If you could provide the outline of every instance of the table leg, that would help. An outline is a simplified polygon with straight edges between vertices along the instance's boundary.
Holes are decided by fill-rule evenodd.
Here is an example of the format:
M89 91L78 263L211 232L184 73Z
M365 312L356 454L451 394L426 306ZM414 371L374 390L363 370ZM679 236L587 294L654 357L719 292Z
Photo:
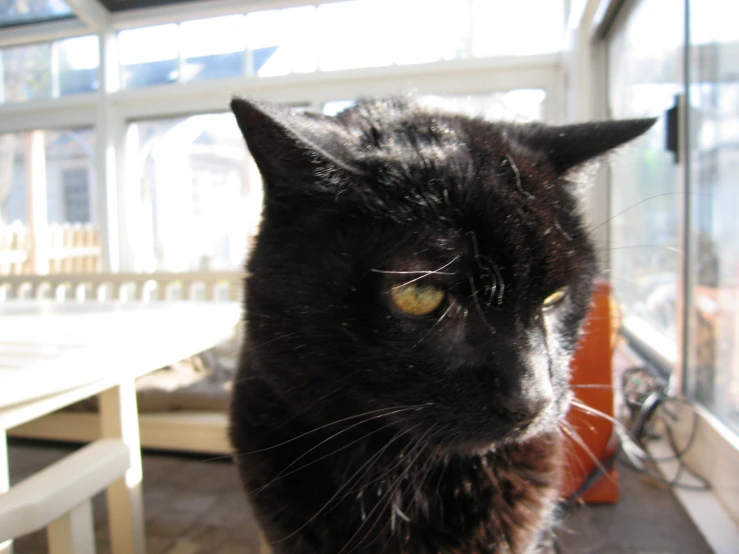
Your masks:
M9 474L9 462L7 442L7 436L5 430L0 429L0 494L8 491L10 487ZM12 539L4 542L0 543L0 554L12 554L13 549L12 544Z
M258 554L272 554L271 547L267 543L265 538L263 534L260 529L258 534L259 540L259 545Z
M107 490L107 500L111 548L112 554L145 554L144 522L142 492L142 468L135 384L133 378L101 393L99 398L100 408L101 434L102 438L116 438L122 440L129 449L130 465L123 478L111 484Z
M93 517L91 500L87 499L72 510L49 524L47 528L47 541L50 554L95 554L96 550Z

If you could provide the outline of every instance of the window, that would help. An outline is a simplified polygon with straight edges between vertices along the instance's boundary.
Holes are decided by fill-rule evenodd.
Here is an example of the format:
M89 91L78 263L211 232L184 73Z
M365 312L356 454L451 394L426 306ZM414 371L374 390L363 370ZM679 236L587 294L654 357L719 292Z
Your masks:
M535 121L542 120L544 116L543 110L546 97L546 91L538 89L519 89L511 91L483 94L467 95L423 96L418 99L425 104L476 117L480 116L491 121Z
M65 130L41 130L0 135L0 232L14 236L8 243L16 245L3 255L18 262L10 269L15 272L22 264L24 272L46 272L67 260L74 262L75 256L73 247L91 238L99 245L99 215L96 209L97 196L97 184L94 178L95 148L95 132L89 129L69 129ZM35 244L34 257L30 257L31 237ZM86 223L90 225L86 230L73 224ZM87 233L83 241L82 233Z
M88 168L82 168L66 169L61 172L64 215L65 221L76 223L90 223L90 198Z
M684 197L678 193L678 169L673 154L665 149L665 123L663 119L647 133L617 153L611 168L609 242L598 246L607 251L610 262L610 279L624 316L624 327L667 366L673 367L678 358L678 303L682 244L678 227ZM682 91L682 15L679 10L670 9L671 0L643 0L636 4L627 22L615 31L608 45L609 111L612 118L647 117L659 116L675 104L675 95ZM655 24L663 30L656 35L653 31Z
M62 0L39 0L32 2L25 0L5 0L0 5L0 27L40 22L73 16L72 9Z
M463 95L425 95L415 98L420 102L426 105L469 115L474 117L480 116L491 121L501 120L512 121L535 121L543 119L543 104L546 97L546 91L538 89L518 89L510 91L485 94ZM329 101L323 104L322 112L327 115L335 115L355 104L354 100Z
M3 80L5 96L4 101L24 101L37 98L46 98L52 96L51 67L51 44L39 44L5 49L2 53Z
M634 343L670 371L683 369L683 385L687 395L703 405L735 431L739 432L739 249L737 245L739 193L739 76L734 63L739 31L725 13L726 3L713 0L689 1L690 32L688 73L684 72L685 10L675 8L670 0L638 0L609 40L609 106L613 117L636 117L660 115L677 104L678 97L687 101L687 160L680 160L666 148L666 125L663 118L650 132L619 153L611 169L611 197L610 242L605 246L610 254L610 278L624 313L624 326ZM684 357L677 349L684 342ZM660 33L651 32L659 24Z
M248 246L248 238L255 230L261 211L261 183L257 169L247 154L242 136L231 113L197 115L181 118L132 122L128 127L127 140L130 197L126 201L127 225L131 232L128 257L130 265L143 270L187 271L203 269L234 269L242 266Z
M250 66L247 74L262 77L285 75L291 73L303 73L312 72L317 69L317 55L315 38L317 9L314 5L301 7L262 11L250 13L246 15L246 35Z
M0 51L0 68L2 76L2 101L15 102L96 91L98 87L98 79L99 53L97 36L89 35L47 43L9 48Z
M519 0L514 2L509 0L472 0L471 37L471 56L475 57L532 55L561 51L564 31L564 3L550 0ZM526 25L511 25L512 21L523 21Z
M321 4L318 8L318 17L314 40L318 48L319 69L324 70L335 70L398 64L422 63L476 57L540 54L560 51L564 25L563 2L543 0L438 0L351 0L353 1ZM509 23L515 20L528 21L524 28Z
M395 59L395 54L398 49L398 29L393 27L401 22L396 18L389 0L378 0L371 2L364 0L353 0L348 2L328 3L318 6L317 24L313 40L317 45L319 65L320 70L336 70L393 65Z
M181 53L183 60L183 70L182 81L191 81L238 76L244 74L245 26L245 18L241 15L230 16L183 22L180 26Z
M240 76L270 77L291 74L423 63L479 57L528 55L559 52L564 28L564 2L550 0L360 0L351 0L271 10L121 31L118 36L124 88ZM528 24L523 28L509 25L514 18L525 19Z
M122 83L125 88L131 88L176 82L179 78L179 52L178 27L175 23L121 31L118 35L121 70L122 74Z
M733 19L721 16L723 3L703 0L690 3L691 31L689 137L691 141L689 169L691 217L690 253L690 303L688 316L690 344L688 385L696 400L708 407L735 431L739 433L739 245L739 220L737 213L739 202L739 74L736 70L736 49L739 44L739 29L732 23Z
M90 35L60 41L54 45L58 49L59 71L58 94L61 96L88 92L92 92L98 89L99 41L97 36Z

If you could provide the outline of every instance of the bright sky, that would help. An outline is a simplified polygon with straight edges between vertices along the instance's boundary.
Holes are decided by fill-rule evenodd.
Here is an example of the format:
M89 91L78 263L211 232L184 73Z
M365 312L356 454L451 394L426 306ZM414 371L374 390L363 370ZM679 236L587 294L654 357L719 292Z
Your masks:
M125 65L177 59L179 44L184 58L230 53L275 46L281 46L259 73L263 76L315 71L317 67L326 70L432 61L459 58L461 52L469 51L473 57L501 55L523 55L559 51L564 26L562 3L555 0L355 0L349 1L213 18L121 31L120 38L121 63ZM739 41L739 4L722 0L703 0L690 25L694 43ZM644 10L651 9L653 17L640 18L650 27L636 36L648 43L654 42L653 24L658 20L662 29L673 28L679 31L674 40L682 41L680 10L669 9L675 0L652 0L642 5ZM69 64L79 70L98 66L99 56L96 36L62 40L62 52ZM65 13L69 9L62 0L48 0L48 7L55 13ZM725 17L700 17L720 10ZM666 25L664 17L671 17L673 25Z
M119 34L121 63L125 65L177 58L180 42L184 58L241 51L279 45L279 49L265 68L265 74L283 74L295 71L313 71L317 66L326 70L400 63L416 63L462 57L459 52L469 52L474 56L501 55L522 55L558 51L561 45L563 22L562 2L554 0L378 0L355 0L318 5L267 11L186 22L179 26L172 24L123 31Z

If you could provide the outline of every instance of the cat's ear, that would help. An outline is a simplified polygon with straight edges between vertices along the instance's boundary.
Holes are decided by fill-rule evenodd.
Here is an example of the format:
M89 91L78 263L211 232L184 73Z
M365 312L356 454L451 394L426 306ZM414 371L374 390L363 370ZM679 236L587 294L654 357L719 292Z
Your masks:
M327 164L353 172L350 161L350 137L340 124L333 118L313 113L303 112L287 107L251 99L232 98L231 107L250 151L263 177L267 187L298 182L305 184L305 180L301 179L307 173L313 173L319 164Z
M557 171L563 173L602 155L615 148L641 135L654 125L656 118L581 123L561 126L541 126L525 140L527 144L537 150L545 152Z

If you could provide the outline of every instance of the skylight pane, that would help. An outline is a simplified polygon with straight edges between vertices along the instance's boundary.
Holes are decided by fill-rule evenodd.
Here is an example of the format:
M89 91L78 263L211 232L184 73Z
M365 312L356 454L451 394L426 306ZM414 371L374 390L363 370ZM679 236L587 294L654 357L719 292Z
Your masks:
M562 46L564 25L564 5L563 1L547 0L472 0L472 56L477 57L534 55L560 51Z
M94 35L90 35L62 40L58 42L59 62L59 95L75 94L95 91L98 87L99 46L98 37Z
M250 73L262 77L284 75L291 73L305 73L315 71L317 67L316 42L316 20L317 10L314 5L276 10L269 10L250 13L246 16L246 43L251 59Z
M183 22L180 26L181 53L184 63L182 81L203 80L237 76L244 73L245 28L245 18L242 14Z
M62 0L37 0L33 2L26 0L5 0L0 3L0 27L40 22L45 21L69 17L73 17L73 13L70 7Z
M50 66L51 60L51 44L47 43L6 49L2 51L3 73L5 96L4 101L9 102L24 101L39 98L46 98L52 96L52 83Z
M119 41L119 51L123 83L126 88L133 88L145 86L177 82L179 75L179 49L178 26L174 24L160 25L120 31L118 35Z

